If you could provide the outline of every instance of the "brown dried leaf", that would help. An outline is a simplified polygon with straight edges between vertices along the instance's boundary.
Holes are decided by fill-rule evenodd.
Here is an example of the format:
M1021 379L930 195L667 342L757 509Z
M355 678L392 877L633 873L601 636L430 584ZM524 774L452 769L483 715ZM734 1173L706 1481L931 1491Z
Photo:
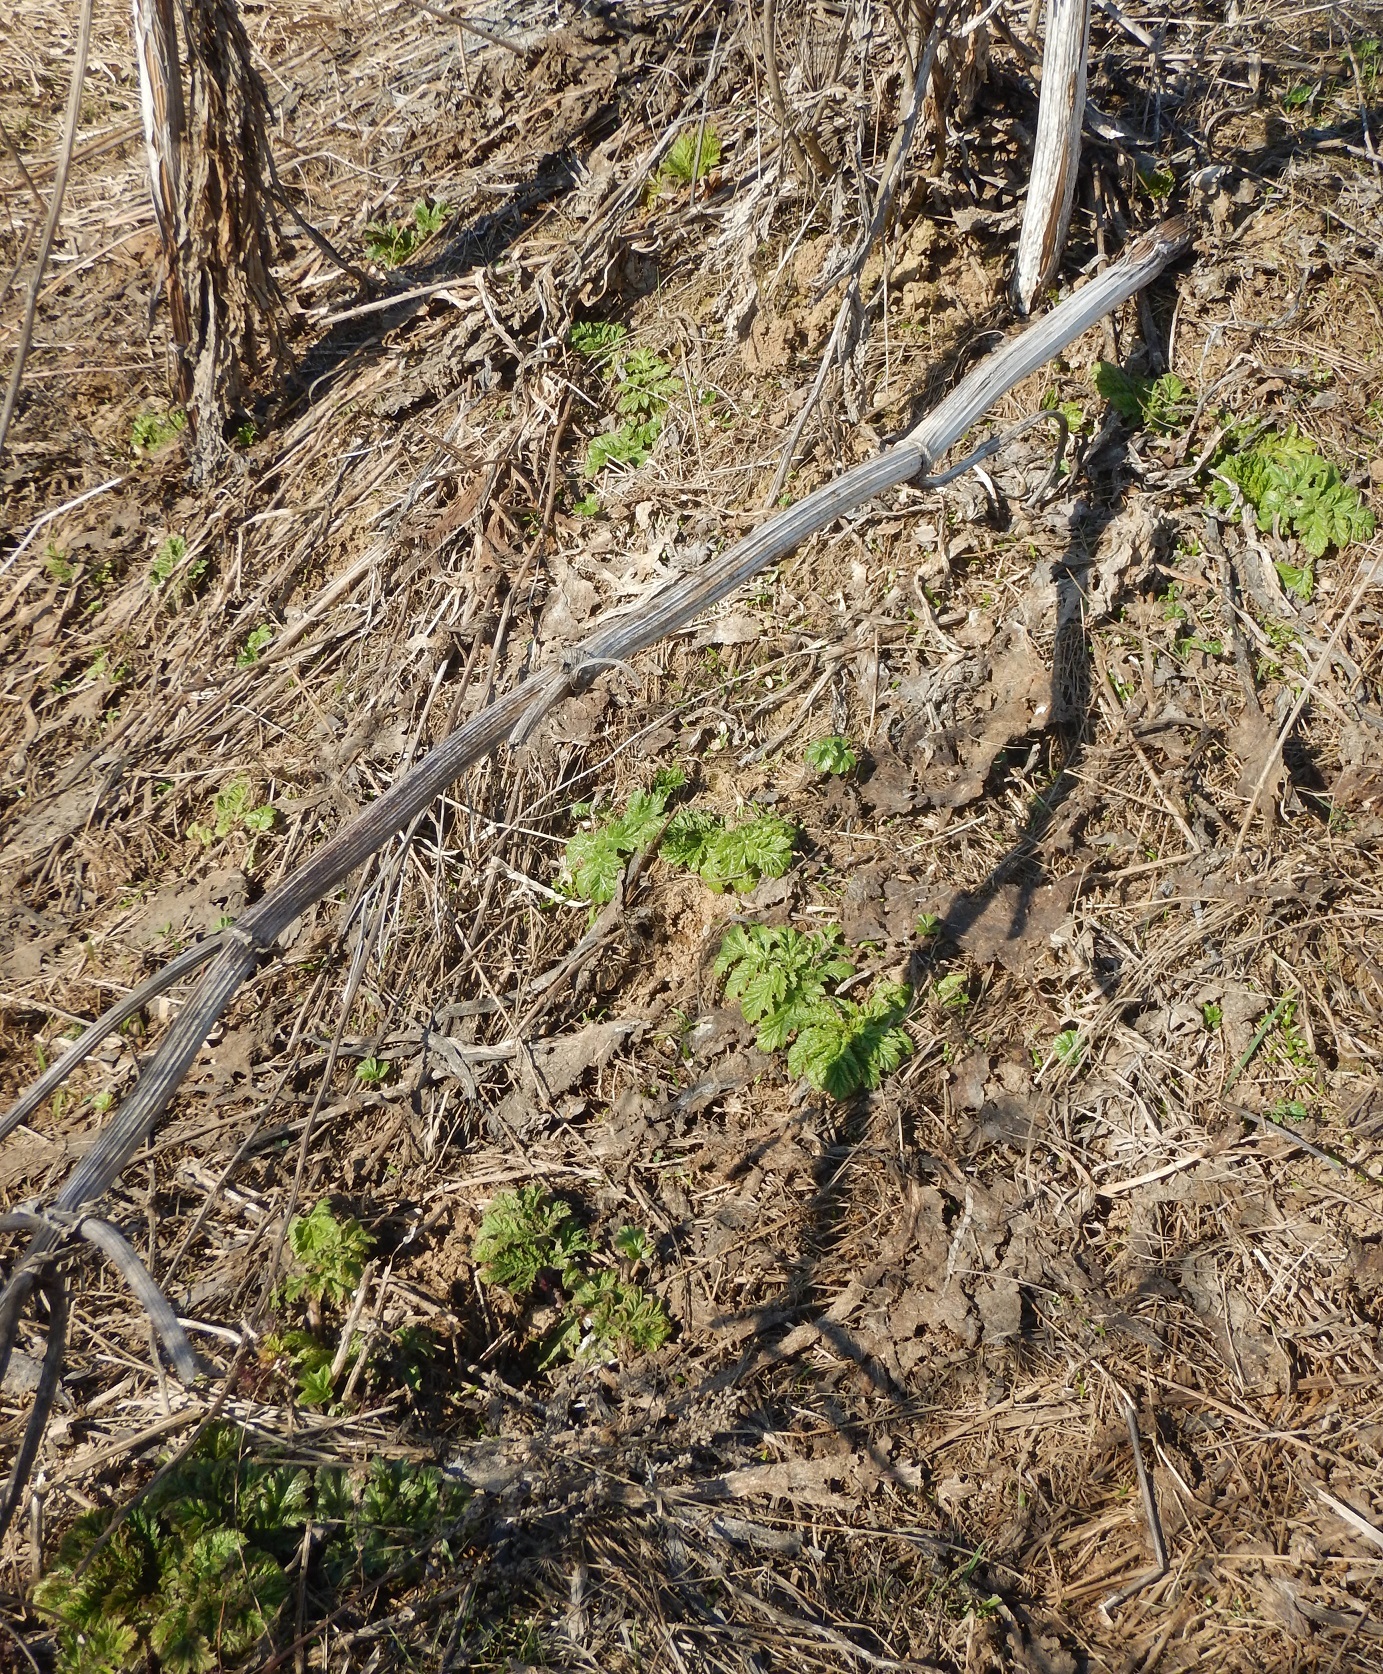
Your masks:
M944 915L944 931L965 951L981 963L999 963L1019 975L1031 978L1042 968L1051 937L1066 923L1080 879L1072 874L1049 884L1037 886L1006 884L981 905L962 893L955 899Z

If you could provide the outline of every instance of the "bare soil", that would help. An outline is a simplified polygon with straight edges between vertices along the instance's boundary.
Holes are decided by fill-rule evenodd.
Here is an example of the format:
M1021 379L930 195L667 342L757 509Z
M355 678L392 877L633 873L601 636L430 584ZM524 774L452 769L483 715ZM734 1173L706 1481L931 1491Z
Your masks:
M701 625L597 682L481 769L285 938L211 1038L169 1114L101 1210L138 1248L218 1375L186 1391L156 1362L144 1314L94 1255L73 1262L73 1335L37 1502L5 1538L4 1623L23 1652L52 1667L52 1626L27 1603L31 1581L80 1511L123 1505L214 1405L269 1454L358 1466L379 1457L439 1463L472 1494L449 1557L396 1584L303 1582L247 1666L639 1669L1370 1670L1383 1647L1383 745L1379 537L1328 549L1296 592L1301 542L1213 503L1215 450L1234 425L1297 426L1374 507L1383 473L1383 14L1188 3L1095 12L1090 84L1099 119L1060 283L1070 285L1171 208L1196 220L1193 255L1001 404L973 441L1066 402L1073 442L1053 480L1055 428L1041 424L941 491L907 487L810 543ZM299 211L355 262L369 262L366 229L444 203L445 225L391 274L419 296L367 296L285 220L280 280L294 311L293 363L262 384L224 479L190 482L185 436L136 454L133 421L169 411L169 362L125 13L100 7L74 175L0 489L0 1087L9 1101L83 1023L196 936L237 916L449 730L615 608L636 603L761 517L785 442L814 387L843 292L821 287L854 244L897 123L903 61L889 8L782 4L776 20L785 95L834 167L807 183L781 147L757 20L729 7L513 5L466 12L507 47L416 7L342 4L245 11L279 121L272 144ZM914 151L887 234L862 271L863 339L823 380L785 486L796 498L912 422L1014 323L1006 289L1036 110L1030 18L1002 7ZM733 922L839 928L865 977L909 982L911 1057L875 1091L836 1104L761 1050L712 969ZM560 1295L515 1305L479 1277L473 1240L495 1194L533 1183L570 1204L600 1250L627 1224L651 1237L641 1276L675 1326L665 1347L538 1366ZM736 897L647 857L603 914L561 897L567 839L675 763L698 805L739 819L768 807L800 828L789 873ZM380 1352L337 1412L310 1406L261 1338L286 1320L271 1260L288 1216L326 1198L376 1239L356 1322L377 1348L425 1326L434 1346L417 1379ZM4 1206L50 1198L177 1009L175 993L110 1042L0 1153ZM63 7L24 0L0 50L0 115L46 204L74 24ZM684 382L645 463L584 478L588 440L616 423L611 386L568 339L580 320L617 321ZM1093 388L1098 360L1183 381L1185 408L1163 428L1124 421ZM693 186L651 166L660 139L705 125L722 144L715 170ZM7 151L0 165L4 270L21 260L39 207ZM6 1442L18 1442L45 1339L30 1318L0 1403ZM860 764L840 778L807 769L806 744L846 735ZM28 265L4 295L0 345L13 352ZM272 808L257 831L227 808Z

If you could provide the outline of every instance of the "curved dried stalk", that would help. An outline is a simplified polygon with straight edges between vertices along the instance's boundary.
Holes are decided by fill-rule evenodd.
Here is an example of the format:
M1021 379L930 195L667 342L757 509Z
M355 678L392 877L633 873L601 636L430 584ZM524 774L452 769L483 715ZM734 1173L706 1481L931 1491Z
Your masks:
M1019 239L1013 288L1016 304L1025 315L1057 270L1070 222L1081 153L1081 135L1086 95L1086 70L1090 25L1090 0L1049 0L1038 118L1031 177Z
M56 1268L52 1268L35 1281L48 1302L49 1316L44 1359L33 1405L0 1509L0 1535L7 1529L28 1481L60 1383L67 1338L68 1310L66 1281ZM7 1363L18 1313L18 1308L10 1318L0 1312L0 1330L4 1331L5 1344L3 1360Z
M1119 262L985 358L938 407L890 449L854 468L777 515L701 569L670 584L644 606L610 619L556 663L493 701L434 749L226 933L220 950L117 1115L73 1169L0 1296L0 1373L13 1342L18 1316L46 1264L69 1233L57 1223L107 1192L170 1101L210 1031L275 938L430 805L458 776L508 740L518 741L563 697L580 689L602 668L628 659L688 624L815 533L880 493L923 475L996 401L1109 312L1151 281L1189 244L1189 228L1178 219L1136 240Z
M190 1386L201 1375L203 1370L173 1308L124 1235L110 1223L88 1216L61 1217L55 1221L33 1211L22 1209L0 1216L0 1231L40 1231L56 1224L59 1230L84 1237L101 1251L120 1273L149 1317L182 1381Z
M42 278L57 230L80 119L81 95L90 43L94 0L83 0L61 145L47 218L32 272L24 319L16 349L15 359L3 409L0 413L0 455L4 449L32 339L38 299Z

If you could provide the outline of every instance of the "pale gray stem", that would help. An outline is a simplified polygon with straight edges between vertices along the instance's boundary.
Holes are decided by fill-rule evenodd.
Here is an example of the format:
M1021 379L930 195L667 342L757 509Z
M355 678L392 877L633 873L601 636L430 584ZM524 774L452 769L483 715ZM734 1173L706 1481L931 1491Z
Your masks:
M1026 315L1036 298L1054 276L1060 260L1070 222L1080 161L1090 23L1090 0L1049 0L1036 137L1030 182L1019 240L1013 289L1017 306Z

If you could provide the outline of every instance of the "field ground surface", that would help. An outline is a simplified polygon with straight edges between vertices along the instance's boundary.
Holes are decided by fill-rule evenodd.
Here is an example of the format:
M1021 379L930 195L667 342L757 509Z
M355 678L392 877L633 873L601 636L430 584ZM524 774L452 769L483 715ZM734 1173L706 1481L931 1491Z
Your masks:
M1195 246L1150 288L1005 397L965 446L1047 415L941 489L905 485L823 532L688 630L613 668L469 774L278 942L213 1033L166 1115L101 1206L172 1302L206 1371L184 1387L120 1272L85 1243L69 1254L70 1348L33 1480L0 1552L0 1668L658 1670L1358 1671L1383 1663L1383 540L1383 11L1358 5L1120 1L1094 11L1085 162L1058 289L1069 289L1169 213L1191 218ZM126 7L99 3L70 183L0 483L0 1083L7 1104L92 1018L197 938L230 924L451 730L586 634L908 428L1017 323L1008 290L1036 123L1039 14L1006 3L948 42L907 155L895 146L928 17L868 0L786 0L765 10L729 4L246 4L283 191L354 275L283 215L279 269L289 348L227 422L230 464L198 483L175 401ZM78 7L19 0L0 40L0 356L10 366L62 125ZM185 986L151 1001L0 1147L4 1208L52 1199L184 1004ZM31 1409L48 1322L30 1306L0 1396L7 1459ZM886 178L895 186L880 237L862 243Z

